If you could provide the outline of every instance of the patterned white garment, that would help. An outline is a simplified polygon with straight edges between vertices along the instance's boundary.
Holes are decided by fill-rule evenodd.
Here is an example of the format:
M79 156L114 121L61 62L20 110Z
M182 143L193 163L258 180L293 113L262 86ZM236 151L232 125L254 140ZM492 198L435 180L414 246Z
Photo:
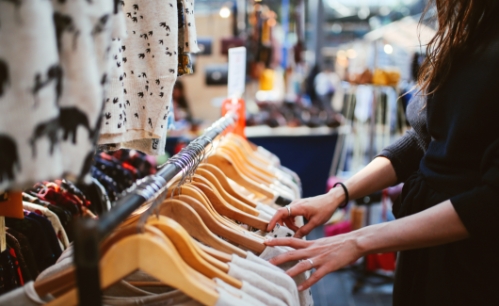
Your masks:
M198 53L200 50L197 43L197 33L195 23L195 16L194 12L195 0L182 0L185 11L185 20L186 26L184 29L184 45L183 47L185 52L192 53Z
M111 41L114 0L94 1L79 0L69 1L25 0L21 1L0 1L0 149L0 190L25 188L39 181L64 177L75 180L85 177L90 167L96 136L99 132L103 101L108 54L107 49Z
M283 247L279 246L273 247L267 246L263 252L259 257L260 258L267 261L277 256L288 252L295 249L288 247ZM272 238L277 238L294 237L295 232L288 228L287 227L276 224L276 227L265 237ZM314 305L311 288L300 292L299 293L299 300L301 306L312 306ZM310 271L307 271L295 276L293 279L297 285L301 284L308 279L310 275ZM284 271L288 270L298 263L298 261L291 261L278 266ZM251 260L250 256L247 258Z
M99 144L118 144L116 147L127 147L120 144L145 139L158 139L166 135L170 101L174 84L176 80L178 60L177 52L178 46L178 31L177 2L173 0L130 0L125 2L123 9L125 15L128 38L122 40L121 52L117 59L116 66L123 66L123 73L118 75L118 82L121 77L125 87L112 86L105 104L105 117ZM117 80L113 79L112 84Z

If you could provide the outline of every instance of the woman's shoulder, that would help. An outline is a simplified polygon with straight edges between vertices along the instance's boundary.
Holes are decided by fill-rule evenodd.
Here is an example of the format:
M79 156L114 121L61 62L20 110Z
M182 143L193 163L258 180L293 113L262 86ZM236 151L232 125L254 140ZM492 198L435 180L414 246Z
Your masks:
M413 127L426 123L426 107L425 109L427 98L423 93L416 93L411 99L407 107L406 113L409 124Z

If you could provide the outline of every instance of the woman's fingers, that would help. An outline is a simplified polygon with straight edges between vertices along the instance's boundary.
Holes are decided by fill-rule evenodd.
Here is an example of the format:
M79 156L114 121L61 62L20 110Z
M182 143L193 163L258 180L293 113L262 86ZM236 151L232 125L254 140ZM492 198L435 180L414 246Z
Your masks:
M270 246L287 246L291 247L295 249L300 249L308 247L308 246L313 242L300 239L293 238L289 237L290 238L276 238L266 239L264 242L265 245Z
M288 217L288 212L286 208L280 208L273 217L270 221L268 225L267 230L269 232L275 228L276 223L282 223L283 220Z
M292 261L304 259L308 258L310 255L309 256L310 251L305 249L301 249L299 250L289 251L289 252L279 255L273 258L269 261L272 264L277 266L287 262Z
M284 222L287 227L295 232L299 231L300 228L299 227L295 225L295 222L294 217L292 217L284 220Z
M306 214L306 210L302 204L304 204L301 202L294 202L288 205L289 209L285 207L278 209L276 213L268 224L267 231L270 231L274 229L276 223L282 223L285 219L297 216L302 216Z
M298 286L298 290L301 291L305 290L309 288L316 283L321 279L328 273L329 273L328 268L327 268L323 265L313 273L311 275L307 280Z
M294 237L297 238L302 238L312 231L316 226L312 221L309 222L300 228L296 231Z
M315 266L315 260L312 258L308 258L306 259L301 261L295 265L291 268L286 271L286 272L289 276L294 277L306 271L310 270L314 267L310 261L308 259L312 260L312 263L313 261Z

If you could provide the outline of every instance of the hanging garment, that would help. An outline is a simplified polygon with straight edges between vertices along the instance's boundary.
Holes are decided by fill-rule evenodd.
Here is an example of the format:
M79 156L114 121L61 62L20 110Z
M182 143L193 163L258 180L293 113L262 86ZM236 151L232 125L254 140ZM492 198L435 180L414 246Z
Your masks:
M103 299L103 305L122 306L145 305L202 305L202 304L194 300L178 290L172 290L167 292L159 294L142 293L142 297L132 296L112 296L106 295ZM261 302L250 295L225 283L219 279L213 279L225 293L229 293L228 298L221 297L222 300L217 303L227 302L234 303L231 305L239 305L239 303L244 303L241 305L250 305L254 306L263 305L268 305ZM128 285L127 290L123 285L122 288L121 295L126 295L133 292L141 292L135 287Z
M263 265L259 262L250 261L233 254L231 263L243 269L254 272L261 276L263 276L274 284L283 288L287 289L294 300L298 302L298 292L297 287L293 279L286 274L281 270L275 266L271 268L266 265Z
M267 261L277 256L288 252L295 249L288 247L271 247L267 246L259 258ZM295 232L286 227L276 224L276 226L271 232L266 235L266 237L271 238L278 238L293 237ZM305 306L314 305L311 289L310 289L299 292L300 305ZM309 271L296 275L293 279L296 285L300 284L307 280L309 276ZM290 261L279 266L282 270L286 271L288 270L298 263L298 261Z
M266 247L264 251L260 256L260 258L265 260L269 260L277 256L288 252L294 249L283 247ZM310 289L299 292L300 305L314 305L312 295L311 289ZM293 277L293 279L297 285L302 283L308 279L309 273L305 272ZM278 266L283 270L286 271L298 264L298 261L291 261Z
M7 232L6 237L7 245L13 249L14 249L15 253L16 253L19 264L21 271L23 282L28 282L32 280L34 280L34 276L32 274L24 257L21 246L16 238L11 234Z
M43 299L39 297L34 288L34 282L30 281L22 287L20 287L5 294L0 296L0 304L3 305L31 306L42 305L52 300L50 297Z
M0 294L2 294L20 286L20 281L17 270L18 266L15 261L15 257L12 256L10 247L7 247L4 251L0 253Z
M249 283L255 287L270 294L278 299L286 305L291 306L295 305L298 306L299 302L295 299L291 293L281 286L275 285L271 279L267 279L267 275L263 276L258 274L253 271L247 270L242 268L238 266L233 263L229 263L229 270L228 274L244 282L244 281Z
M123 110L126 114L126 121L116 125L105 125L99 141L100 144L110 144L125 143L130 141L148 138L159 138L166 133L166 125L172 91L176 78L178 60L177 55L178 41L177 10L176 1L166 4L162 1L153 1L137 0L135 1L126 1L123 10L125 14L128 37L122 41L122 58L124 87L122 90L124 94L123 102L114 104L115 97L110 97L110 101L106 103L104 112L119 117L121 113L124 121Z
M95 142L95 137L99 132L105 82L101 82L105 77L108 57L106 52L112 29L109 19L113 9L113 0L93 2L83 0L67 2L55 1L31 0L18 3L0 2L0 19L2 26L0 30L0 67L2 77L0 95L0 113L5 114L0 121L0 137L2 142L0 184L0 189L14 188L21 189L40 181L58 177L66 177L76 180L83 179L88 172Z
M53 240L48 236L52 234L56 240L54 231L53 233L47 232L43 225L39 221L34 219L33 215L27 214L23 220L6 218L6 225L9 229L13 229L21 233L27 237L29 241L29 245L33 252L33 254L36 254L35 259L38 271L42 271L47 267L53 265L58 257L56 255L57 251L52 248L53 243L49 243L49 240Z
M132 149L140 151L150 155L164 155L165 153L167 137L166 131L160 138L149 138L129 141L118 144L114 144L114 149ZM166 117L166 129L171 131L172 127L172 119L174 115L172 100L170 99L169 105L168 107L169 111Z
M59 219L55 213L51 212L48 208L35 204L24 202L23 207L25 210L33 212L43 216L47 218L50 222L52 226L61 245L61 249L64 250L69 246L69 240L65 231Z
M257 288L246 282L243 282L243 286L240 290L235 288L231 286L219 279L215 278L214 281L222 288L231 294L237 296L241 296L242 299L246 301L251 305L271 305L275 303L280 303L284 305L282 302L263 291Z
M36 264L34 255L32 250L29 244L28 238L22 234L16 231L11 228L7 228L7 236L11 235L18 241L21 248L21 252L23 256L30 274L33 279L37 277L39 273L39 271ZM28 281L32 279L28 277L24 277L28 280Z

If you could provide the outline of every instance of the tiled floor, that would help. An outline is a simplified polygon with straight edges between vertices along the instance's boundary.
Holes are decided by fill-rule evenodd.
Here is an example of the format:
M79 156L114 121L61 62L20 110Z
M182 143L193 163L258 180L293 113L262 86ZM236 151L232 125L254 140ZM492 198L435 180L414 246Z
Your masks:
M342 271L331 273L327 275L312 287L315 306L388 306L392 305L392 295L393 285L389 284L380 286L365 286L355 294L351 293L356 280L352 271L348 270L342 270ZM322 226L311 232L308 236L309 240L315 239L323 237Z

